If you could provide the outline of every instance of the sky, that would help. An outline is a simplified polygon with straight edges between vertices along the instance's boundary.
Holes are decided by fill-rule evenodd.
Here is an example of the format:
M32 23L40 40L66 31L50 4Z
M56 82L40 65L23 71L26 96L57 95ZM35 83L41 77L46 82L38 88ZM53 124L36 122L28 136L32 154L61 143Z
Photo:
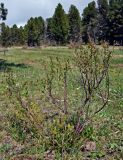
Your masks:
M82 15L83 8L84 9L87 5L89 5L87 4L93 0L0 0L1 3L2 1L5 5L5 9L6 7L8 10L8 14L6 22L7 25L12 26L13 24L17 24L19 26L26 24L27 20L31 17L41 16L45 19L51 17L53 14L56 7L58 3L61 3L67 13L71 4L77 5L76 6L79 10Z

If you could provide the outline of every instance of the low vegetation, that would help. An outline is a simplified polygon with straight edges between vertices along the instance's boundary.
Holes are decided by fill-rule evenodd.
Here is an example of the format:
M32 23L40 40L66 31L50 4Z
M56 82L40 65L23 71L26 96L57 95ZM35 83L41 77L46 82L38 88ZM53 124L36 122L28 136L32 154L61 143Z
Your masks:
M66 47L51 47L39 49L24 49L20 48L10 49L6 55L0 55L0 79L1 83L0 92L1 107L0 114L1 121L0 126L0 158L7 159L43 159L47 160L58 159L107 159L122 159L123 155L123 134L122 115L123 117L122 98L122 93L123 89L122 84L123 80L122 75L122 62L120 58L122 55L122 50L116 49L112 50L105 44L101 47L97 47L92 44L74 49L69 49Z
M0 143L0 159L9 160L34 160L38 159L45 160L93 160L97 159L102 160L119 160L123 158L123 79L122 75L123 59L123 47L116 47L110 48L106 41L111 45L123 46L122 32L123 28L123 5L122 0L97 0L97 6L95 1L90 2L83 12L81 17L77 7L72 4L67 15L61 4L58 4L52 17L45 20L41 17L30 18L25 26L18 28L16 24L11 27L1 23L0 46L5 47L6 49L1 48L0 55ZM5 20L8 12L3 3L0 3L0 20ZM6 48L14 46L15 48ZM22 46L17 48L16 46ZM99 44L100 46L94 45Z

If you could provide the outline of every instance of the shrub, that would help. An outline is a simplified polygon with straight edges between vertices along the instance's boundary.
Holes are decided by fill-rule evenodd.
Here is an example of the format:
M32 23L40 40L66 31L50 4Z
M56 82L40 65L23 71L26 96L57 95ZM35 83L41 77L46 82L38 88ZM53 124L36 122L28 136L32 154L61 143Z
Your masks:
M106 43L100 49L93 44L89 44L88 46L83 46L76 48L72 59L64 59L63 63L62 60L58 58L54 59L50 58L50 65L44 64L45 76L42 81L41 105L38 105L36 99L35 101L31 99L29 94L27 84L25 83L18 86L15 77L10 73L7 78L8 90L12 105L14 108L11 112L10 117L14 116L14 119L9 117L9 122L11 125L12 130L15 129L18 136L25 140L27 135L30 134L32 138L36 138L41 139L42 143L46 150L57 150L61 154L62 158L66 152L69 153L74 151L80 148L82 144L85 137L91 140L93 139L94 130L91 124L92 118L98 113L107 105L109 96L109 65L111 53Z

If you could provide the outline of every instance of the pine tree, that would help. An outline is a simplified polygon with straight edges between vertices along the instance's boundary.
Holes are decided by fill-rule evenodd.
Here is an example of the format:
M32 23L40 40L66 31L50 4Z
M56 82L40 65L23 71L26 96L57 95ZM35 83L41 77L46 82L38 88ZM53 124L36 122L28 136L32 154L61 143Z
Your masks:
M119 45L123 45L123 1L121 0L110 0L110 5L108 18L109 34L109 38L110 44L113 44L114 42L115 41L119 43Z
M11 46L11 35L10 28L9 27L4 24L6 23L2 23L1 26L2 26L1 35L1 43L3 47L6 47Z
M26 40L24 28L23 28L21 25L19 29L18 27L19 37L19 45L24 45Z
M68 16L69 22L69 35L68 39L69 37L69 42L78 42L80 40L81 32L81 19L78 9L75 7L77 6L71 5L71 7L70 7Z
M39 17L35 18L34 22L35 20L35 25L36 35L37 37L36 36L37 42L37 44L39 47L42 42L43 44L44 39L45 25L44 19L42 17Z
M97 1L98 5L98 12L97 21L98 19L97 31L96 35L98 39L98 41L102 41L106 40L104 41L108 40L108 35L107 37L108 33L108 29L109 31L108 24L108 17L109 9L108 0L99 0Z
M57 44L65 44L67 40L68 36L68 19L66 14L61 4L59 3L55 10L55 12L53 16L52 23L52 31L55 41L56 39Z
M25 30L27 33L26 32L27 36L26 35L27 39L28 46L40 46L40 43L42 39L43 39L45 26L44 21L42 17L37 17L39 18L35 17L37 18L30 18L28 21L26 27L25 25Z
M123 4L123 0L109 0L109 5L112 6L118 4Z
M109 0L99 0L97 1L98 5L99 12L103 17L107 16L109 8L108 1Z
M92 2L88 4L88 5L84 10L82 16L82 31L83 41L87 43L89 39L89 36L94 41L96 40L95 33L96 28L97 24L97 12L96 5L95 1Z
M4 7L4 3L0 3L0 20L6 20L7 14L8 14L8 10ZM0 23L0 37L1 39L1 34L2 26Z
M20 39L19 34L19 30L16 24L14 24L11 29L11 43L13 46L18 45L19 45L19 37Z
M47 20L46 18L46 39L49 44L53 44L54 40L54 38L52 30L52 24L53 26L52 22L52 18L48 18Z
M4 6L4 3L1 3L0 6L0 20L3 19L1 20L6 20L6 18L8 11Z

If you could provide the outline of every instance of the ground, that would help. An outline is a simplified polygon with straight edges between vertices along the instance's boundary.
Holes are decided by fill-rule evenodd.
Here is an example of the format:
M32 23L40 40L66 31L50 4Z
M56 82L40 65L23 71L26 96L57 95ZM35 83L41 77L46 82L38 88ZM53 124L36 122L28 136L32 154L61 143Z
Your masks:
M42 159L44 156L42 147L37 145L36 146L32 146L28 144L24 144L16 139L15 135L10 134L7 130L7 124L6 119L8 99L5 95L7 85L5 80L6 78L7 72L11 70L17 78L18 84L22 83L27 82L30 87L30 91L31 95L37 98L40 92L41 79L44 74L43 68L44 63L49 64L50 59L49 57L53 58L58 57L63 60L66 59L71 58L71 56L74 51L73 49L69 49L66 47L50 47L46 48L38 49L32 48L34 49L16 48L10 48L6 55L0 53L0 159L6 160L9 159L16 159L14 160L23 159ZM91 160L95 159L110 160L121 160L123 157L123 84L123 50L119 48L115 48L111 47L112 52L113 50L110 69L110 97L108 106L99 114L93 119L93 122L95 130L94 134L92 138L95 140L96 146L96 150L90 153L84 153L81 150L78 154L78 160L87 159L91 159ZM66 155L66 159L71 159L76 160L76 155L68 155L68 158ZM84 158L88 154L88 158Z

